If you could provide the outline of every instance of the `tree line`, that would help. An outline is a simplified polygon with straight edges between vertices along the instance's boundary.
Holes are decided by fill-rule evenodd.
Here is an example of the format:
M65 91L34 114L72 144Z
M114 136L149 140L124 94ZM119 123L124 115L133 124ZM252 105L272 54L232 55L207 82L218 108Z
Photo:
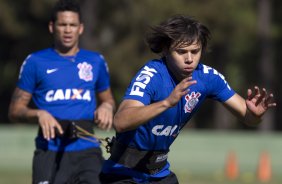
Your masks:
M113 91L116 99L119 103L130 80L138 69L148 60L158 56L151 54L144 41L145 34L150 25L154 25L172 15L181 14L193 16L208 26L212 33L212 37L209 47L209 51L202 57L202 62L215 68L223 74L231 86L242 96L246 96L246 90L256 84L271 89L275 96L278 106L267 113L260 127L254 128L246 127L235 119L217 103L207 100L189 126L195 128L226 129L231 128L257 130L282 130L282 125L278 122L282 121L282 110L279 106L282 88L279 84L282 78L279 69L282 64L278 61L281 57L282 37L281 31L282 27L282 15L281 11L282 2L277 0L231 0L227 1L217 0L193 0L189 1L185 0L166 1L158 0L139 0L133 1L121 0L117 1L105 0L101 1L95 0L80 0L85 28L81 41L81 46L87 49L99 51L105 56L109 66ZM48 23L50 16L50 12L55 0L24 0L18 1L0 0L0 24L1 22L0 35L1 39L0 46L0 96L1 100L0 113L0 122L9 123L7 116L9 102L17 79L20 67L26 56L32 52L51 46L52 38L48 31Z

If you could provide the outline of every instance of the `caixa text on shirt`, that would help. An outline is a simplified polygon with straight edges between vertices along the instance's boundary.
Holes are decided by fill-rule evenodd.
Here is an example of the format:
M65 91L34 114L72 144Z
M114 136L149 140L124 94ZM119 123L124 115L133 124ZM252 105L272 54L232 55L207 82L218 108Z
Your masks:
M178 126L177 125L171 126L160 125L156 125L152 128L152 132L154 135L161 136L174 136L178 134L179 133L178 128Z
M46 93L45 100L48 102L56 101L61 100L82 100L91 101L91 99L90 90L80 89L59 89L55 90L50 90Z

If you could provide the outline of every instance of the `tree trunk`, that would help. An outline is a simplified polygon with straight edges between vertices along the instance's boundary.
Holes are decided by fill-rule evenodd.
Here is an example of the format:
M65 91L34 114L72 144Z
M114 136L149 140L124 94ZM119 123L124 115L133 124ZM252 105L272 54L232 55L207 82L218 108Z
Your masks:
M270 90L274 88L274 78L275 74L274 73L275 71L274 66L273 45L271 37L271 1L269 0L258 0L258 28L259 44L259 48L258 52L260 53L259 58L259 73L258 78L263 86L259 87L264 87ZM274 127L274 111L269 111L264 115L263 119L263 123L260 124L259 129L262 131L268 131L273 129Z
M94 50L97 48L97 44L98 40L97 39L97 35L95 35L95 31L97 23L97 14L98 4L97 0L83 0L81 4L82 19L84 24L84 32L81 37L80 44L81 47L90 50Z

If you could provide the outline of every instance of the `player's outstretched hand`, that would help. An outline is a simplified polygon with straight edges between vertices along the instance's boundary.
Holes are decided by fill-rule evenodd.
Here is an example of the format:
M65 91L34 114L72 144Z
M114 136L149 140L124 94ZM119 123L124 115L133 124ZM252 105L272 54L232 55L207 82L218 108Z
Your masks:
M246 104L249 111L250 111L255 115L259 117L260 117L266 112L268 108L277 106L276 105L276 103L272 101L274 101L274 97L272 93L268 94L267 90L264 88L260 89L259 87L255 86L253 90L252 89L248 89L247 94Z
M181 98L183 96L187 94L189 90L190 89L186 89L190 86L196 83L196 80L192 80L192 77L188 77L184 79L177 85L168 98L165 99L169 107L172 107L176 105Z

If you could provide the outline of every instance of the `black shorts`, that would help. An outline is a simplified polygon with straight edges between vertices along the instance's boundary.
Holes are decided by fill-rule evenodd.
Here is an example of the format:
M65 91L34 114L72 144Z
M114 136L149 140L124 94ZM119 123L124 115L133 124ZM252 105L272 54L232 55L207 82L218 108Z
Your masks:
M32 170L33 172L32 176L33 184L37 184L41 183L48 184L76 184L80 183L95 184L100 184L99 175L104 160L102 156L102 152L100 148L93 148L85 150L72 152L56 152L43 150L39 149L35 150L33 160L33 166Z
M128 176L126 176L110 174L101 173L100 176L100 180L102 184L138 184L138 182L137 182ZM167 177L152 180L145 184L179 184L178 180L176 176L172 171L170 174L171 175L165 176Z

